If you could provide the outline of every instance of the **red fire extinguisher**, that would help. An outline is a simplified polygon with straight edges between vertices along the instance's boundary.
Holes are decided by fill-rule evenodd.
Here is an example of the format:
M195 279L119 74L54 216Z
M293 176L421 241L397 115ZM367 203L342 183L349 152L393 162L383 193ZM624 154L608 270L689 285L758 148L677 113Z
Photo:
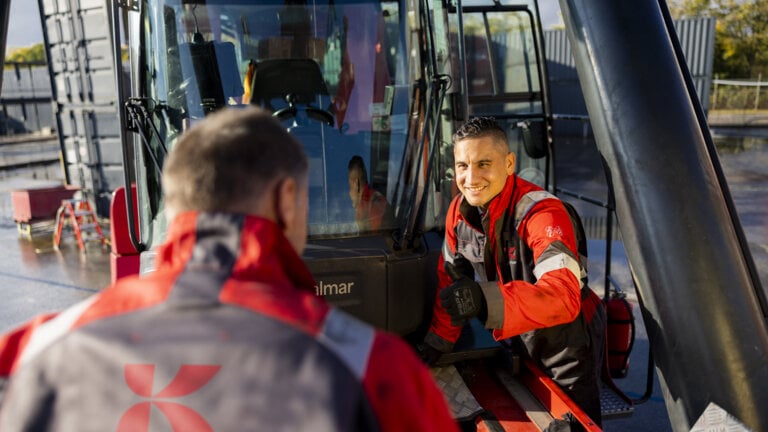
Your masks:
M607 320L607 328L606 349L609 372L612 378L622 378L627 375L632 347L634 342L635 334L635 329L632 305L626 299L626 294L616 289L608 299L603 299L606 308Z

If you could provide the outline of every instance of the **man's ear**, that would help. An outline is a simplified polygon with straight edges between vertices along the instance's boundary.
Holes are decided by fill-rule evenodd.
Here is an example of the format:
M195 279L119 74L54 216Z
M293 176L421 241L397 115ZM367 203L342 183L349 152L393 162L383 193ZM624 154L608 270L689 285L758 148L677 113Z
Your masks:
M511 175L515 173L516 155L514 152L509 152L506 157L505 161L506 165L506 171L507 175Z
M291 229L295 219L297 208L297 198L298 188L295 179L288 177L279 182L274 189L275 199L275 209L277 222L284 231Z

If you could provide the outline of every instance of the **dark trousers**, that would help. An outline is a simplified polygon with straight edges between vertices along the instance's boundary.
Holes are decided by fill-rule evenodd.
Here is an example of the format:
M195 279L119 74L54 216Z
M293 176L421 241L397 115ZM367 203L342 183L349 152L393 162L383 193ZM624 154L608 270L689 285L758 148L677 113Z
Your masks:
M602 422L600 399L600 375L605 345L605 332L606 318L605 311L601 306L596 308L591 319L587 320L582 313L572 322L521 334L519 338L527 354L541 366L544 372L550 376L588 416L600 426Z

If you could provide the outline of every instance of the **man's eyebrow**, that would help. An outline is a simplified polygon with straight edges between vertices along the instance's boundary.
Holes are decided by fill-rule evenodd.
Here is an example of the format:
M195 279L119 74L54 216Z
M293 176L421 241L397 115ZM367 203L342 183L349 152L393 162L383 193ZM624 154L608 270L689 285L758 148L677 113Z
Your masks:
M494 159L492 158L485 158L473 162L474 164L487 163L492 163ZM464 163L462 164L467 164L467 162L461 159L456 159L455 162L455 164Z
M490 158L485 158L477 160L473 162L474 164L489 163L493 162L494 159L489 157Z

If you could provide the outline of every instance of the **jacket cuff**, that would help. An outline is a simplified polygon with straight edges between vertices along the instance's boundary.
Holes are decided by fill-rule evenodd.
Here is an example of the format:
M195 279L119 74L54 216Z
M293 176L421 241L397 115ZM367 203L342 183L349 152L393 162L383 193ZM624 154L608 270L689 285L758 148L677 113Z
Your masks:
M488 329L499 329L503 328L504 320L504 300L498 285L499 284L495 281L478 282L485 298L487 309L487 318L485 322L485 327Z
M439 351L444 353L448 353L452 351L454 347L454 343L448 341L432 332L428 332L425 337L424 342L428 344Z

